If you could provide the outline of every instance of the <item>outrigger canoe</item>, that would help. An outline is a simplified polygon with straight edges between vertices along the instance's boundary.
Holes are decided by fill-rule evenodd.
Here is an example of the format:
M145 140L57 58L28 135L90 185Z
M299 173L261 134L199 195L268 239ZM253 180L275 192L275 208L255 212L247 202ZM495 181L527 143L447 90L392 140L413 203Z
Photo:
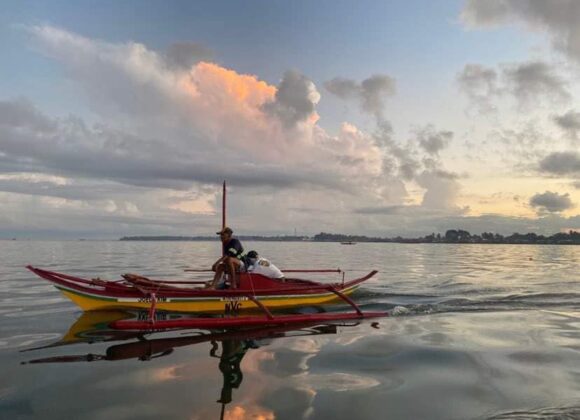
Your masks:
M250 309L280 309L301 306L315 306L343 301L353 305L348 295L352 294L363 282L373 277L378 271L372 271L360 278L334 283L322 283L310 280L288 278L283 282L257 274L243 273L239 275L240 286L236 289L217 290L182 286L204 282L152 280L138 276L125 275L123 280L107 281L99 279L87 279L27 266L30 271L50 282L65 295L85 311L127 309L144 309L152 311L158 310L176 312L227 313ZM325 270L339 272L341 270Z

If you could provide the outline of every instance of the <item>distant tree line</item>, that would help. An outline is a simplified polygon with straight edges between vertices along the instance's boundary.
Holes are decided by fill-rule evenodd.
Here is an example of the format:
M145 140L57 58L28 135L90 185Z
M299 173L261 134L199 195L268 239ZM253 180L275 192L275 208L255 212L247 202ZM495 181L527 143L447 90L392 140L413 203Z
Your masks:
M392 238L384 237L371 237L360 235L346 235L321 232L313 237L285 235L281 236L237 236L244 241L300 242L304 241L327 242L380 242L403 243L476 243L499 244L573 244L580 245L580 232L573 231L557 233L550 236L539 235L535 233L528 233L524 234L516 233L506 236L497 233L485 232L479 235L460 229L452 229L446 231L444 235L433 233L424 237L412 238L405 238L398 236ZM207 241L218 240L217 236L128 236L120 238L121 241Z
M478 243L501 244L573 244L580 245L580 232L570 230L568 233L562 232L549 236L539 235L535 233L525 233L527 234L514 233L508 236L504 236L498 233L484 232L480 235L471 233L467 231L459 229L452 229L446 231L444 235L433 233L424 237L412 238L403 238L399 236L392 238L386 238L370 237L358 235L347 235L326 233L322 232L311 238L315 241L330 242L383 242L406 243Z

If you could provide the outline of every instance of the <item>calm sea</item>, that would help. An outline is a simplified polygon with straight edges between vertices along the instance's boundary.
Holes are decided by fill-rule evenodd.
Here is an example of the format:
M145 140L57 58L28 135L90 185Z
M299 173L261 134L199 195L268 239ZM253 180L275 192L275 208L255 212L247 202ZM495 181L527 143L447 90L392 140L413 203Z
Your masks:
M283 268L343 268L350 279L376 268L381 273L353 296L365 310L389 310L393 316L379 320L378 326L368 322L259 334L255 337L207 336L208 332L190 331L141 335L121 334L107 329L107 321L119 317L119 313L84 314L48 283L34 276L23 267L28 264L81 276L119 279L121 273L134 272L158 278L187 278L184 267L207 268L220 252L218 242L0 241L0 419L220 419L435 419L580 419L580 247L560 246L386 244L244 243L246 250L253 249ZM339 280L332 274L321 279Z

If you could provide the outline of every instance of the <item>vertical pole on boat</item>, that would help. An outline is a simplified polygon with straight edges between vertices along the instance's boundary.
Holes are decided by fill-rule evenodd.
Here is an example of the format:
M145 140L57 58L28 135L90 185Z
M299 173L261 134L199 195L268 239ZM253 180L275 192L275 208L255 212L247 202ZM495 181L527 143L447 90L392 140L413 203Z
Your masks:
M225 229L226 225L226 182L224 179L223 183L222 196L222 225L221 229L222 231ZM223 245L222 247L222 256L226 255L224 254Z
M220 420L223 420L224 419L225 409L226 404L222 402L221 405L221 407Z
M226 226L226 182L224 179L223 183L222 200L222 231Z

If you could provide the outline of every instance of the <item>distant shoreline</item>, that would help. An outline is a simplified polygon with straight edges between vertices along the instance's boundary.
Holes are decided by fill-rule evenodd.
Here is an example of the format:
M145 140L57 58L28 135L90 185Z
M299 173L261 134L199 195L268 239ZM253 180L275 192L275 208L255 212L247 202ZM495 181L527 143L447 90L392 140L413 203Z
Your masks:
M546 245L580 245L580 232L572 231L565 233L559 233L549 236L540 235L533 233L522 234L516 233L509 236L485 232L481 234L472 234L463 230L447 230L444 235L434 233L425 237L413 238L405 238L398 236L394 238L385 238L325 233L320 233L312 237L304 236L269 236L241 235L237 237L241 240L247 241L282 242L335 242L347 244L366 243L418 243L447 244L451 243L474 244L508 244L527 245L531 244ZM121 241L181 241L185 242L200 241L217 241L217 236L127 236L119 239Z

